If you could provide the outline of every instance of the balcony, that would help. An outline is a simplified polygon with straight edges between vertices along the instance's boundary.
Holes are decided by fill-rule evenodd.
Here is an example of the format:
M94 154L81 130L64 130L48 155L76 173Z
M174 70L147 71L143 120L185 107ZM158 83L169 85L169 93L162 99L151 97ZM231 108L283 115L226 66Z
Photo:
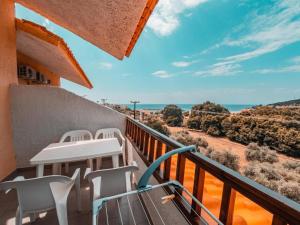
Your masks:
M300 205L270 190L208 158L198 153L187 153L173 156L162 163L154 173L150 183L154 185L162 184L171 180L177 180L196 198L192 198L185 192L178 192L168 207L160 203L162 196L174 194L174 190L168 187L159 189L151 193L152 201L156 203L154 208L151 200L147 196L143 197L142 202L136 197L129 198L129 204L122 204L118 209L114 204L104 215L102 210L99 215L99 224L106 224L107 218L116 218L116 210L120 210L124 216L122 222L114 220L110 224L217 224L214 217L220 220L224 224L281 224L300 224ZM137 181L151 163L158 158L171 150L183 147L183 145L131 118L100 105L94 103L59 88L47 87L11 86L14 145L17 157L18 169L6 179L11 179L18 175L22 175L27 178L35 176L35 169L28 166L28 160L46 145L56 140L65 130L83 128L93 131L98 128L118 127L134 147L133 156L139 165L139 170L136 174ZM83 208L83 212L77 212L74 206L75 194L72 190L68 203L68 212L69 224L92 224L92 215L89 209L89 190L86 182L82 178L81 189ZM14 224L17 201L15 193L11 191L8 195L0 194L0 223L5 225ZM40 218L33 224L58 224L55 211L40 214ZM85 163L75 162L71 164L71 172L79 166L84 171ZM111 159L105 159L102 168L112 168ZM52 108L58 108L62 105L66 105L63 110L48 110L47 106L50 101ZM45 170L45 174L51 174L50 165ZM208 211L200 207L197 201L201 202ZM23 224L29 224L29 218L25 218ZM33 121L40 121L36 126L32 127ZM164 220L158 219L160 215ZM33 105L39 105L35 109ZM84 111L78 110L84 107Z

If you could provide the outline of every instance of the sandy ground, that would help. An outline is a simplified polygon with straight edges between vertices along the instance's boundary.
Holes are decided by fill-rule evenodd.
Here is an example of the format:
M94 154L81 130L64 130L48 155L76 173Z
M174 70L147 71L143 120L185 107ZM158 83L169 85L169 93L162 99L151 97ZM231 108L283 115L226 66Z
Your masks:
M207 134L203 132L194 130L191 130L185 127L168 127L171 133L174 133L179 131L184 130L188 131L191 136L195 138L199 137L203 138L208 142L209 146L211 146L218 151L227 150L239 156L240 158L240 167L243 168L247 165L248 162L246 161L244 152L246 148L246 146L242 144L231 141L229 139L221 137L214 137ZM280 162L283 162L287 160L300 161L291 157L290 157L277 153Z

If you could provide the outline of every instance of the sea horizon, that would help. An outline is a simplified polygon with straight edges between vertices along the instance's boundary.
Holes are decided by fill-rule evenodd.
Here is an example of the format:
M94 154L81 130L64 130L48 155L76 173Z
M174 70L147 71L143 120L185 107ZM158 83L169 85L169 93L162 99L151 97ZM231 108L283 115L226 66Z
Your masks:
M228 109L231 112L239 112L242 110L256 106L253 104L219 104L221 105ZM137 110L148 110L155 111L162 110L167 104L137 104L136 107ZM186 104L182 103L180 104L174 104L176 105L182 109L183 111L187 111L191 110L192 106L197 105L195 104ZM122 104L132 109L133 109L133 104Z

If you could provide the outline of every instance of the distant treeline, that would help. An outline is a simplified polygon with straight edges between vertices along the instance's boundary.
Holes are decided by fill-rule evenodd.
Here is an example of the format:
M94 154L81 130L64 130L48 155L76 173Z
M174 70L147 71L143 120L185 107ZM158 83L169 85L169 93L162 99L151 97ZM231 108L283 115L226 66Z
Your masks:
M299 105L300 107L300 99L295 99L297 100L292 100L280 102L271 104L269 105L278 106L288 106Z
M248 144L252 142L256 142L260 145L264 145L290 156L300 157L300 109L291 108L278 108L270 106L259 106L249 110L245 110L239 113L230 114L227 109L220 105L209 102L193 106L187 124L189 128L201 130L213 136L225 136L234 141L244 144Z

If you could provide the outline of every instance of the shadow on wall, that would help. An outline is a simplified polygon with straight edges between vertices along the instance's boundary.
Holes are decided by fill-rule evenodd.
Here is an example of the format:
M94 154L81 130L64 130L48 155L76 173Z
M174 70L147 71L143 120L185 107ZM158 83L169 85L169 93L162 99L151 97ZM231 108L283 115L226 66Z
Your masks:
M85 129L90 130L94 136L97 129L114 127L120 129L123 134L125 132L126 116L118 112L104 106L90 101L64 89L56 87L42 86L12 85L10 88L10 96L12 116L13 138L14 149L16 154L17 166L18 168L30 166L29 161L33 156L49 144L54 142L58 142L61 136L66 132L70 130Z

